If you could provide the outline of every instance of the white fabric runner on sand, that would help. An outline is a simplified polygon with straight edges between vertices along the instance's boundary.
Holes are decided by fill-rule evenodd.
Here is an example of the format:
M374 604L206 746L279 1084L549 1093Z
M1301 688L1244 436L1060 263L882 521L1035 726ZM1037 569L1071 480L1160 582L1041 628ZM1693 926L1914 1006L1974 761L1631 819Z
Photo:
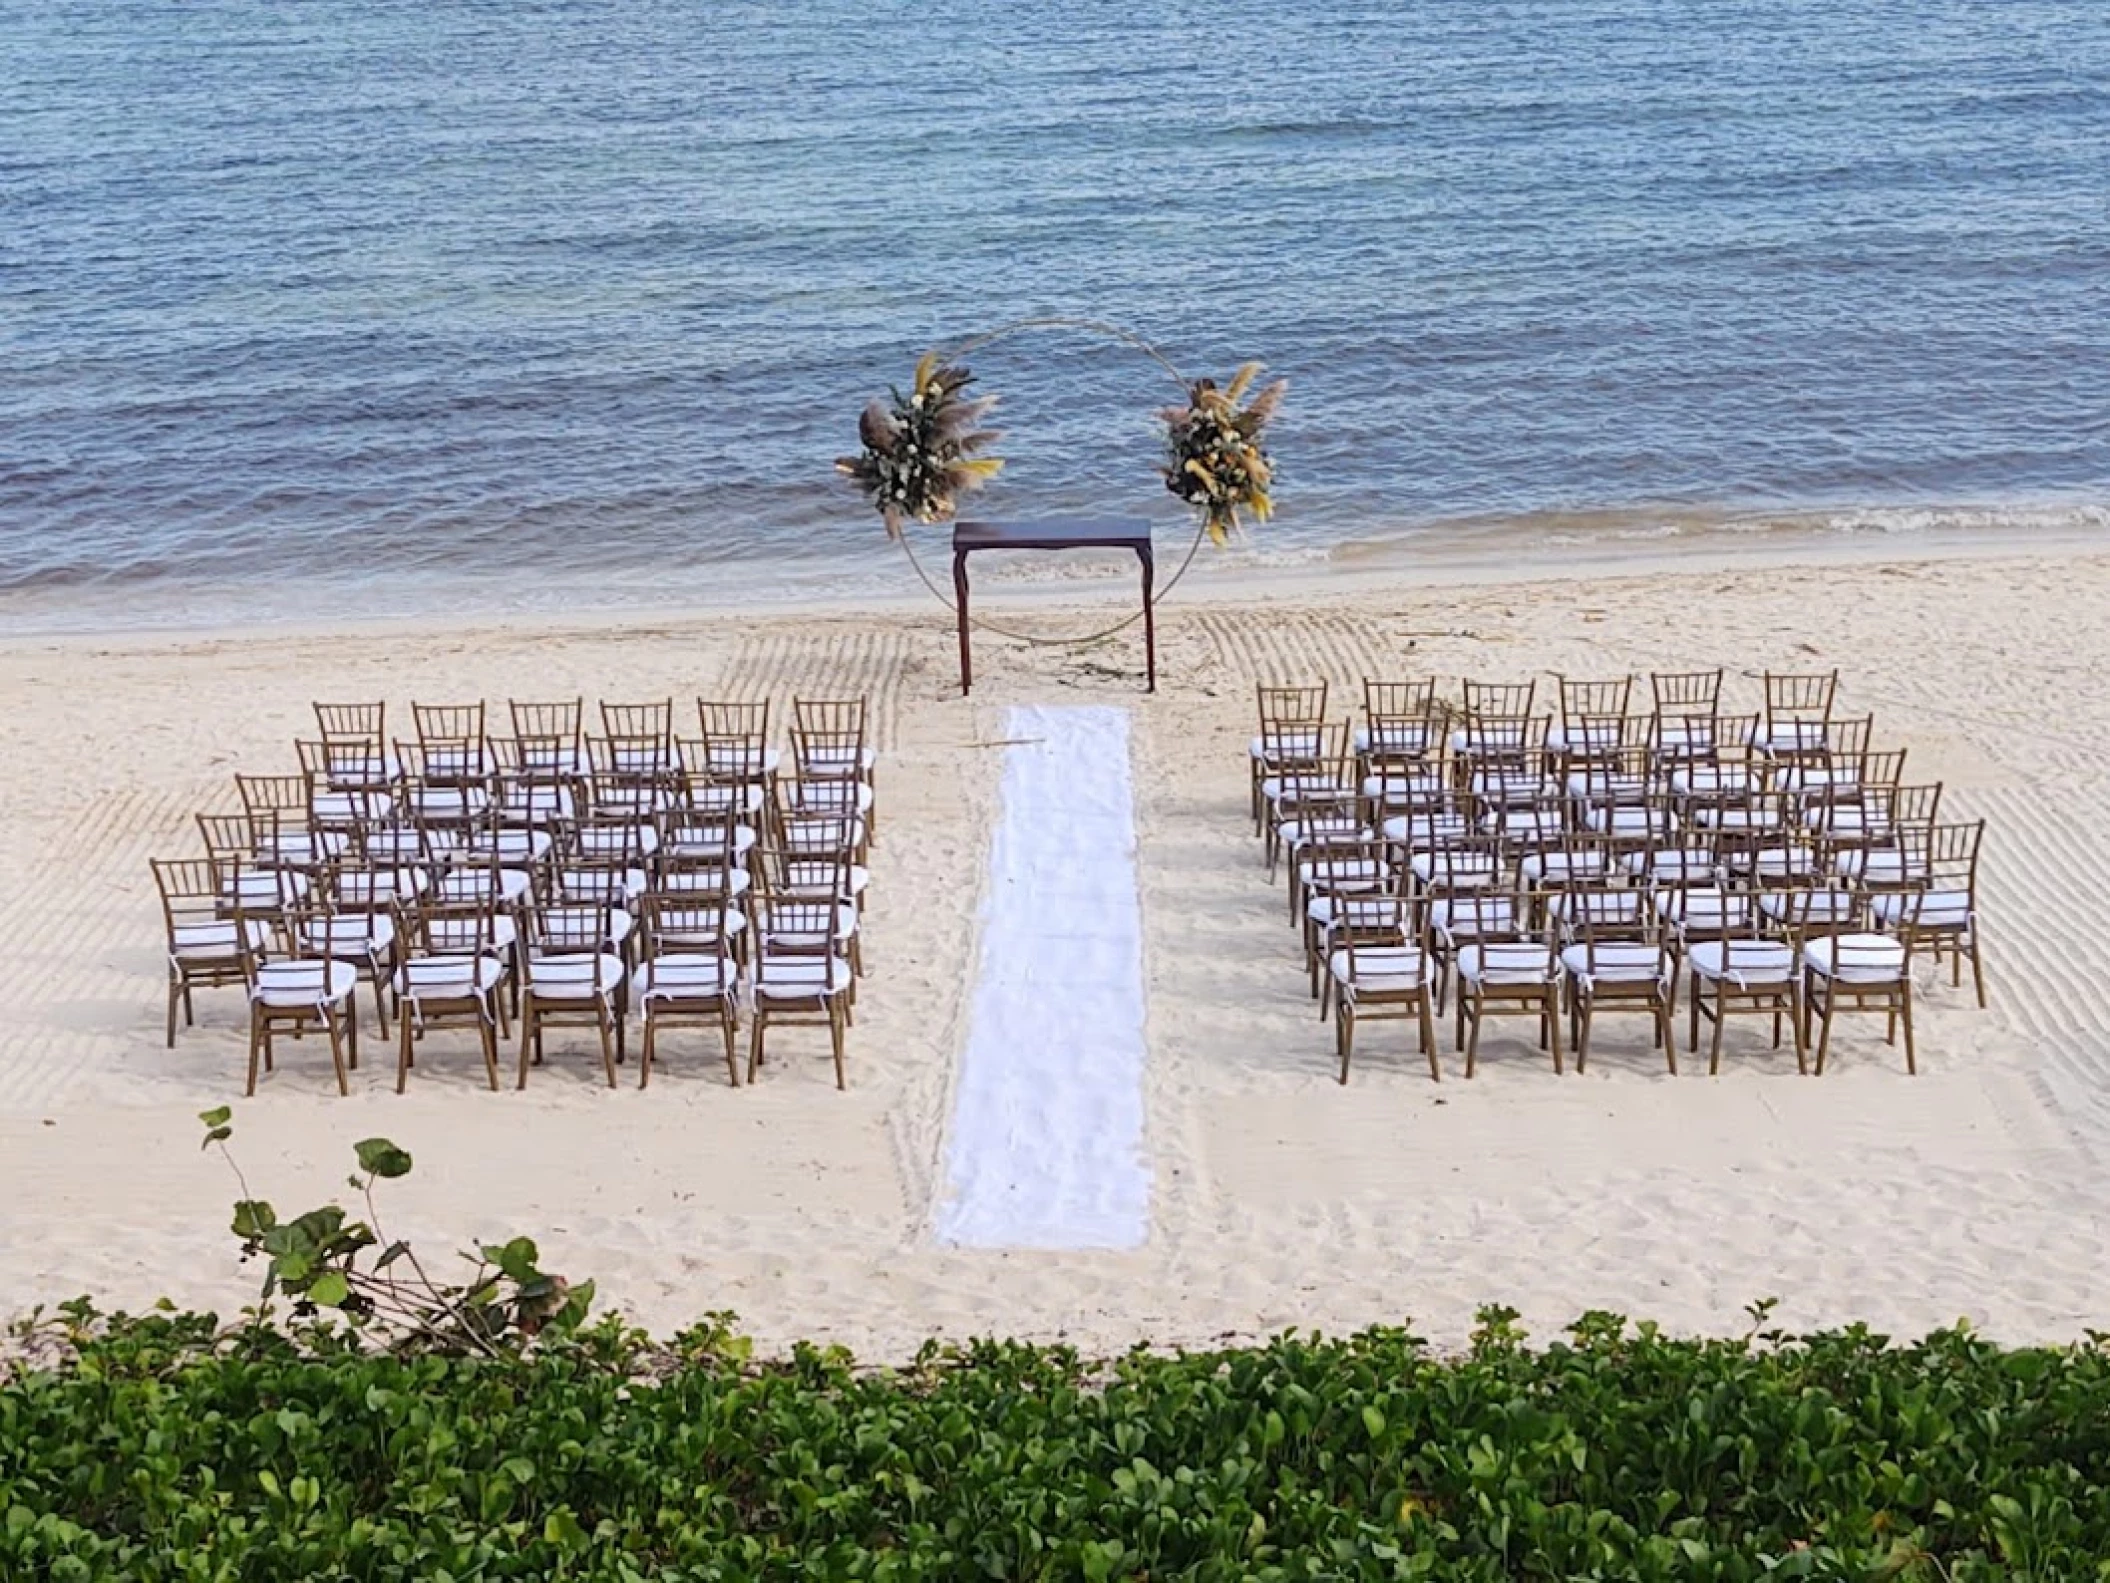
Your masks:
M939 1241L963 1246L1062 1249L1122 1249L1142 1246L1148 1232L1150 1175L1143 1161L1145 1006L1127 710L1101 707L1014 707L1007 711L1001 799L980 923L980 961L951 1127L946 1197L936 1221Z

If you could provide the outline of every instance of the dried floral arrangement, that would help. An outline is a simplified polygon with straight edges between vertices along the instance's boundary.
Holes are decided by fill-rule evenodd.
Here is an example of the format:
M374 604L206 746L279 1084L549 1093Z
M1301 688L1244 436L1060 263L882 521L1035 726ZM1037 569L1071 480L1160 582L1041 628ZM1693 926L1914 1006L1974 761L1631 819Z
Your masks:
M977 426L997 404L996 396L969 398L965 393L975 378L966 365L945 363L935 350L918 361L909 395L890 387L890 400L874 399L860 416L859 433L863 448L858 455L837 459L836 470L852 479L883 518L890 536L899 538L903 520L930 523L952 518L959 495L981 487L1003 467L1003 460L977 454L1002 436Z
M1167 427L1167 463L1162 469L1168 491L1201 508L1212 540L1221 546L1238 524L1241 509L1260 522L1271 516L1271 462L1263 444L1264 431L1286 392L1287 380L1278 378L1254 395L1242 410L1238 405L1264 366L1256 361L1240 367L1228 386L1220 389L1206 377L1191 383L1187 405L1162 409L1160 415Z

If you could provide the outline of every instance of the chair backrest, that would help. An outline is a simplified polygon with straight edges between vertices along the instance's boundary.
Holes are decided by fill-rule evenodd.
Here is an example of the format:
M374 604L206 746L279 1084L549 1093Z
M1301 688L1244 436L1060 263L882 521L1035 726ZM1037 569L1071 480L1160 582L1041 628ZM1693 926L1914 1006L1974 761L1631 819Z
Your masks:
M1476 832L1453 839L1420 854L1424 886L1429 893L1443 895L1484 890L1505 885L1515 870L1515 860L1500 834Z
M234 778L245 812L251 815L267 810L280 814L289 827L301 827L307 823L314 784L306 774L278 775L258 775L237 773Z
M1908 753L1906 748L1864 751L1855 767L1854 782L1856 788L1895 788L1900 785Z
M1930 827L1936 822L1943 790L1943 782L1896 786L1891 795L1891 816L1897 825Z
M794 697L792 728L800 731L826 733L835 732L855 732L861 735L868 733L870 712L866 697L858 696L832 699Z
M255 852L251 839L251 825L247 813L200 813L194 817L209 859L222 862L252 859Z
M1441 737L1435 717L1435 680L1381 681L1366 678L1363 684L1365 752L1373 761L1417 761L1441 749Z
M1866 754L1873 727L1873 714L1832 719L1826 725L1824 748L1824 761L1835 767L1853 767Z
M673 736L673 703L669 698L661 701L636 703L614 703L603 701L600 705L603 733L607 738L620 739L629 738L650 739L671 747Z
M432 903L419 907L410 917L408 927L409 947L415 955L445 957L501 955L497 929L497 910L487 899L463 902Z
M1531 715L1536 692L1536 680L1518 683L1484 682L1466 678L1461 683L1463 711L1469 721L1481 718L1515 719Z
M508 711L514 736L519 739L550 739L569 748L575 763L583 736L583 698L540 702L508 699Z
M776 894L764 889L752 897L753 929L760 969L766 975L771 959L830 957L838 955L837 930L840 904L832 897Z
M1528 764L1543 758L1548 719L1525 712L1503 713L1482 710L1468 712L1451 737L1453 757L1467 764Z
M768 779L771 762L769 735L766 726L753 730L723 730L706 725L701 738L685 742L681 758L690 775L711 783L728 785L759 784Z
M1982 820L1935 824L1927 832L1928 885L1933 892L1962 891L1975 902L1978 863L1986 822Z
M1271 763L1276 779L1275 806L1284 819L1322 816L1361 808L1360 786L1348 726L1340 721L1287 728L1302 751Z
M766 744L769 737L771 705L767 699L756 701L715 701L698 698L697 703L699 726L703 736L756 739Z
M1266 767L1278 767L1312 762L1324 749L1316 745L1324 722L1329 687L1324 682L1311 686L1256 685L1261 760Z
M1350 983L1357 983L1362 971L1362 958L1372 951L1390 951L1423 943L1421 925L1410 902L1396 894L1348 895L1338 898L1332 918L1332 945L1345 954L1346 977Z
M612 934L612 908L601 903L564 901L539 904L529 909L526 958L531 963L539 957L605 953Z
M1608 885L1588 879L1559 889L1552 910L1563 928L1576 940L1589 946L1609 942L1659 941L1662 921L1645 893L1637 888Z
M321 887L334 911L347 913L400 915L417 904L424 876L414 869L393 863L339 862L327 871Z
M1650 677L1651 689L1655 710L1660 716L1711 717L1718 712L1724 671L1718 668L1710 671L1676 672L1653 672Z
M678 771L672 739L646 734L591 736L587 742L591 767L588 779L591 805L599 811L648 814L674 801Z
M1302 847L1299 860L1308 870L1307 889L1314 894L1336 894L1346 891L1369 892L1397 886L1397 876L1387 857L1387 844L1362 830L1319 836Z
M1603 680L1584 680L1561 676L1557 678L1562 723L1569 730L1571 750L1577 745L1574 740L1575 728L1587 722L1624 721L1629 712L1629 702L1633 684L1632 676Z
M474 703L433 705L413 702L411 707L418 744L420 772L427 781L440 785L484 781L495 768L488 740L485 703L480 700Z
M1766 671L1764 675L1765 722L1769 730L1782 723L1814 722L1820 724L1830 721L1840 672L1834 669L1823 673L1785 673Z
M575 818L566 825L557 846L557 857L561 862L598 864L625 870L643 870L657 841L652 819L596 812Z
M665 953L711 954L724 963L732 954L733 938L729 927L730 913L721 899L683 894L652 894L643 899L640 926L644 954L649 957Z
M222 922L222 894L219 868L211 858L188 858L184 859L149 859L163 906L165 922L172 946L178 927Z
M317 701L312 706L321 738L326 742L345 741L369 743L378 748L387 742L385 701L366 703L328 703Z

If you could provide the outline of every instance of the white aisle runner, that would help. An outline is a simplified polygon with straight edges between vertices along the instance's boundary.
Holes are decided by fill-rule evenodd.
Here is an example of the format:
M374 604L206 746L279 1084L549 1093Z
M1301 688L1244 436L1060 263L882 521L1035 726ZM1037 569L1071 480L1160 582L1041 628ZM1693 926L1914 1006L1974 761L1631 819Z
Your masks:
M1127 710L1095 707L1017 707L1007 710L1001 799L980 923L980 958L951 1129L945 1200L935 1226L939 1240L963 1246L1119 1250L1141 1246L1148 1232L1150 1177L1143 1158L1144 993Z

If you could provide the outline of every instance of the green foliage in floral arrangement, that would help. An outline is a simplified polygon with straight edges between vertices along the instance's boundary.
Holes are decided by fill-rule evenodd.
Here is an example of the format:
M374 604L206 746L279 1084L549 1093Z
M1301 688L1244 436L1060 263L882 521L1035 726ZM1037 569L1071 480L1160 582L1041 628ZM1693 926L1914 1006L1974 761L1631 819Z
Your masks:
M1287 380L1277 379L1260 391L1241 410L1239 403L1263 367L1257 361L1240 367L1229 386L1220 390L1207 377L1191 383L1187 405L1163 409L1159 416L1166 426L1167 461L1162 470L1168 490L1201 509L1213 542L1222 545L1237 526L1241 509L1264 522L1272 515L1272 462L1263 445L1265 430L1287 391Z
M860 454L838 459L836 469L853 480L883 518L890 536L898 537L904 520L929 523L954 517L959 495L981 487L1003 467L1003 460L977 455L1002 435L976 427L998 403L994 396L970 399L964 394L975 378L966 366L946 363L933 351L919 360L908 396L892 387L887 401L874 399L859 418Z
M1286 1334L1261 1347L1088 1362L1067 1349L988 1342L926 1351L901 1370L861 1370L841 1351L808 1347L765 1363L715 1319L660 1346L608 1319L512 1353L373 1351L339 1327L222 1329L211 1316L103 1317L79 1303L53 1321L68 1355L0 1382L0 1577L65 1580L516 1579L1300 1579L1941 1580L1945 1583L2110 1579L2110 1358L2099 1344L2007 1351L1958 1328L1903 1346L1859 1328L1795 1339L1760 1329L1738 1341L1677 1340L1606 1314L1589 1314L1553 1346L1530 1348L1507 1311L1489 1310L1466 1353L1441 1357L1398 1328L1333 1340Z

